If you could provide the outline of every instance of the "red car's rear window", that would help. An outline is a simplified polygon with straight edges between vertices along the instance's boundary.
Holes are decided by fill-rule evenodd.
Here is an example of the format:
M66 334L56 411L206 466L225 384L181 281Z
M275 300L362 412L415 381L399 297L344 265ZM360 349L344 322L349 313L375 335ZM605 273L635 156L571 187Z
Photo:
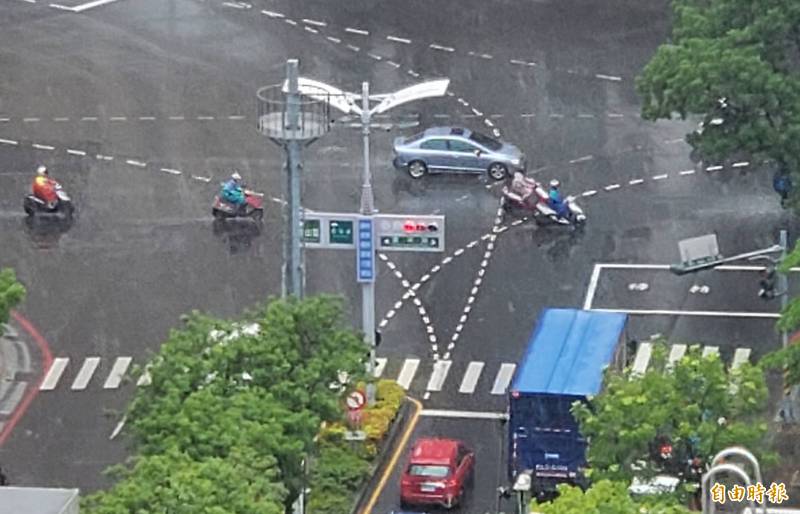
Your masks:
M449 469L447 466L433 465L425 465L413 464L409 466L408 473L409 475L414 476L438 478L442 478L447 477L449 473Z

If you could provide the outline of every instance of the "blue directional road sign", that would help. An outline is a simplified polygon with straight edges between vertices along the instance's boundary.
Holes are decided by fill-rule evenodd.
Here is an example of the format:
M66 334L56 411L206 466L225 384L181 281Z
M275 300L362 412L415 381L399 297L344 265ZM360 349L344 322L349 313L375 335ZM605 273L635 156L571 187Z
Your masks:
M374 282L375 278L375 262L374 231L373 220L370 218L360 218L358 221L357 267L357 280L359 283L370 282Z

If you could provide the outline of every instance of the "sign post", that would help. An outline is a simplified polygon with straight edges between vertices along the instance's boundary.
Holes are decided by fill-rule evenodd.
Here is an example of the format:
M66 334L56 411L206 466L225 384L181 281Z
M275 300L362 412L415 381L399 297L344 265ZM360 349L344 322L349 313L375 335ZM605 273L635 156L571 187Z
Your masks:
M350 423L351 431L346 431L344 436L345 440L352 441L362 441L366 439L366 433L360 430L363 409L367 402L366 396L362 391L357 390L352 392L347 396L345 401L348 412L348 419Z

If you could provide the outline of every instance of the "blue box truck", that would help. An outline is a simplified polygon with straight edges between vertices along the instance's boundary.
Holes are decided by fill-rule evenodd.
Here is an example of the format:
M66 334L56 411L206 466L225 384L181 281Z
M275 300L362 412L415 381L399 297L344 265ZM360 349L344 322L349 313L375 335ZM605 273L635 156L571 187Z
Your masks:
M566 482L586 488L587 484L583 471L586 464L587 441L580 433L578 424L571 412L571 405L576 401L587 402L601 390L605 370L610 366L621 370L626 364L626 330L627 314L551 308L542 311L521 363L517 368L509 394L508 448L509 476L513 482L520 472L530 473L533 496L545 497L554 492L557 484Z

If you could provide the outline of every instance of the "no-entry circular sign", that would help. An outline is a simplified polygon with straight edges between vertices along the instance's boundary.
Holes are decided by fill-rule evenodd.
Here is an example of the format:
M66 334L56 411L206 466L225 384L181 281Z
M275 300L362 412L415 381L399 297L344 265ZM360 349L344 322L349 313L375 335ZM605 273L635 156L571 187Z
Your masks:
M362 409L366 403L366 398L364 394L360 391L353 391L347 396L346 401L347 408L351 411L357 411Z

